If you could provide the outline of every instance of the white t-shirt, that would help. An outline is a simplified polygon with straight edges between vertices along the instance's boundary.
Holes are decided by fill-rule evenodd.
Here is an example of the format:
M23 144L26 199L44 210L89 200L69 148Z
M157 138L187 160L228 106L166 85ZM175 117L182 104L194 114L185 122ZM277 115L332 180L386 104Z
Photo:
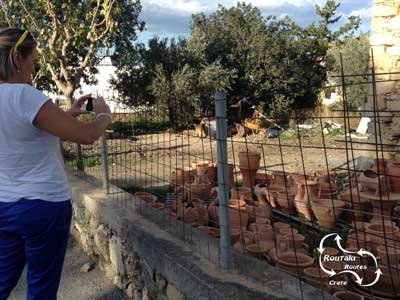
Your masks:
M37 128L32 123L40 109L50 98L28 84L0 84L0 202L14 202L23 198L28 199L38 199L55 202L69 200L71 196L67 179L64 162L61 154L59 138Z

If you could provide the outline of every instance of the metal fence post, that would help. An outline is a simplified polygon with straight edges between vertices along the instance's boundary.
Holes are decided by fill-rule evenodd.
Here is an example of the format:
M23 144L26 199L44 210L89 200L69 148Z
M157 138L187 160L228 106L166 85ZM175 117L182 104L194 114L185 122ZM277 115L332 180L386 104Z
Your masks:
M106 135L104 132L103 135L101 137L101 153L102 167L103 177L102 175L103 188L106 192L108 194L110 189L109 184L109 170L108 161L107 144Z
M226 270L232 268L231 245L229 223L229 187L227 162L227 129L226 106L226 94L218 91L215 95L216 121L217 151L218 173L218 184L219 206L219 217L221 238L220 239L221 267Z

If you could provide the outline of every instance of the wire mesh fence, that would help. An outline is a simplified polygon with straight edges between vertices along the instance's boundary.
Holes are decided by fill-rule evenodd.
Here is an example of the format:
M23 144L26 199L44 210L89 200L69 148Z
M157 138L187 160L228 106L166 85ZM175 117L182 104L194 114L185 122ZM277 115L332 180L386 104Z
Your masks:
M227 117L204 117L197 111L185 122L173 120L164 107L156 105L131 109L128 113L121 109L113 112L113 123L102 140L92 145L76 145L64 142L65 161L71 171L93 178L108 179L103 186L108 189L109 196L116 201L129 197L130 209L135 209L184 242L192 251L216 264L257 280L295 299L309 299L308 284L320 289L317 299L329 299L334 292L336 299L400 299L400 205L399 162L395 161L397 146L383 138L384 126L394 126L400 111L381 106L377 91L384 80L376 80L383 74L375 74L373 70L370 74L352 75L340 74L343 99L340 108L328 113L315 113L305 120L294 112L288 129L272 126L265 128L259 125L263 116L257 112L240 124L231 127L229 107ZM356 83L371 86L370 101L363 111L349 110L346 100L347 85L345 79L350 76L368 79ZM363 117L370 117L368 134L359 134L354 131ZM229 128L224 132L219 132L221 119ZM230 263L224 266L224 254L228 256ZM271 119L274 124L279 123L278 119Z

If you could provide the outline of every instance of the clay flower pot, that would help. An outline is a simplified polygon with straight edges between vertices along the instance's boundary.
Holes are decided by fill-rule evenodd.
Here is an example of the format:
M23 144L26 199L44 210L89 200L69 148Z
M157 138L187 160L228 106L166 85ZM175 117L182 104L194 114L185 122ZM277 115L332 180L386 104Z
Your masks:
M375 172L371 170L365 170L367 171L357 173L357 178L358 188L360 192L366 192L370 191L375 193L374 194L375 196L379 196L380 194L385 195L389 194L388 193L391 189L391 187L388 181L384 175L379 175Z
M372 251L376 254L377 254L377 247L380 245L385 245L394 246L397 239L397 235L399 232L399 228L395 226L386 224L377 224L371 223L373 224L368 225L366 231L371 240L370 244L371 246ZM385 242L386 239L386 244Z
M347 235L347 247L349 248L360 249L362 248L368 250L368 251L371 250L371 239L368 235L361 232L356 235L355 233Z
M351 209L350 216L354 221L363 221L365 216L368 215L368 205L370 201L370 199L366 197L360 196L358 192L356 187L354 190L349 193L342 193L339 195L339 199L344 202L345 202L347 207Z
M397 248L389 246L387 247L383 245L379 245L377 248L377 253L380 258L382 265L389 266L394 265L398 265L400 261L400 248Z
M294 200L298 212L308 221L312 221L314 218L314 216L310 206L310 201L317 199L317 191L318 183L314 181L297 181L298 189L297 193Z
M267 248L264 247L258 244L251 244L246 246L246 250L252 255L258 258L264 258L267 252Z
M264 173L256 173L255 178L255 184L263 184L267 185L270 184L271 179L269 174Z
M316 267L309 267L304 269L304 273L306 281L310 284L317 287L322 288L324 288L328 283L329 278L329 274L327 274L320 269L322 268Z
M363 300L365 299L364 296L358 294L353 292L345 291L338 291L333 294L334 298L332 299L337 300Z
M245 187L252 188L255 184L255 176L257 172L257 169L251 169L240 167L241 175L242 173L243 186Z
M267 203L263 204L259 204L255 203L255 205L248 205L247 208L247 212L248 212L250 217L255 220L258 218L271 219L272 217L272 210L271 206Z
M252 201L252 193L251 188L243 187L237 187L239 188L234 187L236 188L231 188L230 193L231 191L231 198L236 199L240 199L246 201Z
M291 251L296 250L296 252L301 251L303 247L303 244L305 240L304 236L300 234L288 234L286 235L279 235L277 238L277 243L279 248L284 249Z
M174 184L177 185L183 185L186 183L192 183L196 174L196 170L190 167L184 167L182 168L176 168L174 173L173 171L174 176L172 178Z
M294 192L288 191L288 193L287 193L284 191L279 191L277 194L276 200L281 209L286 213L290 214L294 214L296 211L294 200L294 199L296 195Z
M400 192L400 161L394 161L391 166L388 166L387 170L387 174L389 177L389 179L391 186L393 192L398 193Z
M150 193L144 192L137 192L133 195L136 197L140 200L150 204L157 201L157 196L154 195Z
M266 241L269 240L273 240L274 237L273 230L272 226L267 224L261 224L251 223L249 227L250 231L251 231L255 234L254 237L255 241L260 240Z
M314 263L314 259L313 258L303 254L299 253L290 252L286 252L278 256L277 263L279 267L287 271L292 274L303 274L305 268L311 267Z
M326 199L318 199L311 201L311 207L313 212L315 216L318 221L318 223L321 227L330 228L336 228L336 221L340 216L345 205L343 201L338 200Z
M298 230L294 228L288 227L282 227L278 229L278 234L281 235L287 235L291 236L293 234L298 234Z
M255 170L259 169L260 165L261 156L260 153L255 152L251 152L243 151L241 152L239 152L239 164L240 168L250 169L251 170Z
M382 175L386 175L385 172L386 167L387 163L387 160L379 158L375 158L374 161L374 171L379 174Z
M275 222L273 225L274 231L276 235L278 235L281 228L290 228L290 225L286 223L282 222Z

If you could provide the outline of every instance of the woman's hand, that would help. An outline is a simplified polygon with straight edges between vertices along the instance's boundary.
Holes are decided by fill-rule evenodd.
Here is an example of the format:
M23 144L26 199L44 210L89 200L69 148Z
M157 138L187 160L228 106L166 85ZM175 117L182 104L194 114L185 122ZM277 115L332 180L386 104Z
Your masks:
M91 113L84 110L82 110L82 107L85 102L91 97L91 94L87 94L74 101L74 102L71 107L68 111L68 113L74 117L76 117L80 115L81 114L86 114Z

